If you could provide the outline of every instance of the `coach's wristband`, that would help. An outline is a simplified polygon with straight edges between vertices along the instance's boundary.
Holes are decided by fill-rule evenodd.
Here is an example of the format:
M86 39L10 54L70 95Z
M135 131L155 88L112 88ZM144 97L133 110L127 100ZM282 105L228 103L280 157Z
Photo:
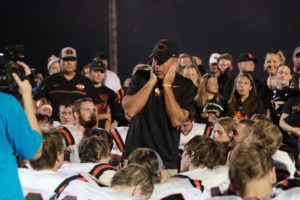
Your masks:
M163 84L163 87L172 87L172 85L170 84Z

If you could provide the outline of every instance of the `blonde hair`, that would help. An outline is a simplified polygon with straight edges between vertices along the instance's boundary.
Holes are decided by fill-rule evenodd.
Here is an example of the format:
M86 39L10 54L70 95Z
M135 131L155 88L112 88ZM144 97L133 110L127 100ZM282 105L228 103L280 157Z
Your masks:
M117 186L126 187L132 187L140 185L141 187L141 194L146 196L150 196L152 194L154 187L152 179L151 172L145 167L141 165L135 164L131 164L123 168L114 175L111 182L111 187Z
M280 61L281 61L280 65L285 63L286 59L285 55L284 54L281 50L271 50L267 52L265 56L265 61L268 54L269 55L273 54L279 56ZM266 64L264 67L265 72L267 70L266 68Z
M207 83L209 79L213 77L217 78L214 74L210 73L204 74L201 78L197 93L195 97L195 101L199 108L203 108L207 105L209 101L207 95ZM221 96L218 92L215 96L216 96L216 101L219 103L221 100Z
M229 136L228 133L233 132L235 132L235 126L236 122L233 118L229 117L224 117L219 119L214 123L216 124L220 124L223 128L228 136Z
M199 87L202 75L199 70L198 67L192 64L188 65L183 69L182 74L184 70L189 69L194 69L195 70L197 75L198 75L198 79L196 84L198 84L195 86Z
M191 56L185 53L183 53L179 55L179 62L180 60L180 59L185 58L186 58L186 57L191 59L192 63L192 65L197 67L197 65L195 59ZM177 71L176 69L177 73L178 73L182 75L184 67L187 67L185 66L181 66L181 64L182 63L178 62Z
M221 54L217 59L217 64L219 65L220 60L224 59L227 60L231 61L231 63L233 63L233 59L232 55L231 55L227 53L223 53L225 54Z
M283 137L281 132L277 126L271 122L261 120L256 122L253 125L253 130L252 134L255 135L257 140L265 145L270 154L271 155L275 154L275 153L279 148L282 142L282 137Z
M230 157L229 166L229 176L232 188L235 192L239 194L239 196L244 196L246 187L245 189L246 184L253 180L257 180L262 178L266 176L267 174L274 166L272 158L268 151L263 144L259 143L244 143L236 146L232 152Z

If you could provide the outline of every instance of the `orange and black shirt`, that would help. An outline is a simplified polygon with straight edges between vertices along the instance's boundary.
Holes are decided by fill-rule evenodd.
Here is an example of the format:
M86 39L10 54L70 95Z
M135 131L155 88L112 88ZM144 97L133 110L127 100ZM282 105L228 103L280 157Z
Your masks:
M73 102L81 98L88 97L92 98L95 104L100 104L101 102L97 95L96 91L91 81L87 78L77 73L73 79L68 80L64 77L62 73L56 73L46 78L39 87L33 98L34 100L38 100L41 98L47 98L50 102L53 108L53 112L52 116L54 120L58 120L58 113L59 105L64 102Z
M231 114L229 113L230 116L239 120L249 119L255 114L263 114L265 113L264 106L261 100L259 98L257 102L257 107L255 111L253 112L247 111L245 108L245 104L248 99L247 99L243 102L240 100L237 101L235 109Z
M98 111L99 114L103 114L106 113L108 105L110 107L111 113L114 108L114 101L116 97L116 95L114 91L104 85L100 86L102 87L95 88L99 99L101 100L100 107L100 108ZM100 120L99 122L99 126L100 128L104 128L105 122L105 120ZM112 114L112 118L114 118L113 116Z

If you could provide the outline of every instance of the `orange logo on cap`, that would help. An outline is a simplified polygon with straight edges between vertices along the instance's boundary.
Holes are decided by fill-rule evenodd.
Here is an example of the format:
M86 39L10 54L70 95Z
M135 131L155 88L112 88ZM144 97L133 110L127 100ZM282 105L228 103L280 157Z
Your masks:
M253 58L253 55L250 53L248 53L248 57Z
M65 54L73 54L73 50L71 49L67 49L66 51L65 49Z
M76 87L77 90L79 90L83 91L85 88L85 86L81 84L77 84Z
M155 50L158 51L167 51L168 49L169 48L165 45L161 43L161 44L158 45Z

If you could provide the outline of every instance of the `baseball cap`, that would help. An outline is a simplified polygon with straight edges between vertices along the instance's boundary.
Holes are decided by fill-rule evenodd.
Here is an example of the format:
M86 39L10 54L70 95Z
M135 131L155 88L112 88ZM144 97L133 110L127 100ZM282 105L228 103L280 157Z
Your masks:
M179 53L178 45L172 41L171 41L167 39L163 39L156 42L156 43L153 49L151 54L150 54L149 58L156 58L158 62L156 63L159 65L163 64L165 62L171 57L178 57Z
M108 59L107 55L103 52L98 52L94 55L93 59L94 61L99 59L102 60Z
M298 47L296 47L293 54L293 57L298 56L300 56L300 46Z
M105 72L105 65L99 60L97 61L92 62L90 66L90 70L93 71L100 70L101 72Z
M258 61L254 56L252 53L242 53L239 57L238 62L240 62L253 61L255 63L259 62Z
M219 59L220 54L218 53L212 53L209 60L209 64L216 64L217 62L218 57Z
M59 58L54 57L50 59L47 65L47 69L50 70L51 65L55 62L58 62L59 60Z
M60 58L62 59L67 58L77 58L76 50L74 48L70 47L66 47L62 49L60 54Z

